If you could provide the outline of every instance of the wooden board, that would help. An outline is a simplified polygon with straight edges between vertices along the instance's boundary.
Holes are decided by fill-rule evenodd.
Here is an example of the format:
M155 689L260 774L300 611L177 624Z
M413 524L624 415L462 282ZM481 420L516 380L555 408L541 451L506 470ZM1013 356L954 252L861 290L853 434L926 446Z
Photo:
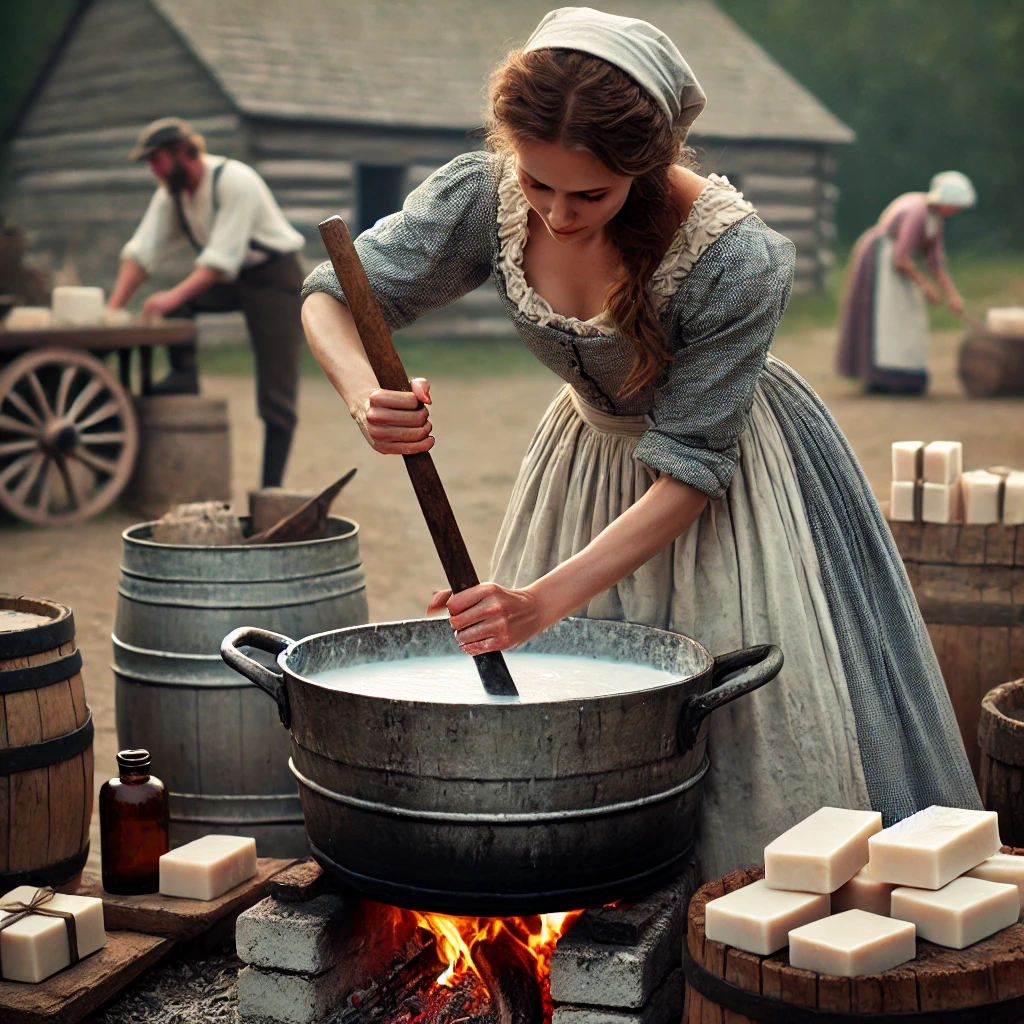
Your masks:
M124 326L70 327L55 327L37 330L7 330L0 327L0 349L21 349L45 347L83 348L93 350L113 350L125 348L172 345L195 340L197 328L193 320L183 318L170 320L160 324L129 324Z
M294 859L259 858L256 876L215 900L205 901L184 899L153 894L134 896L119 896L104 892L99 875L86 870L74 894L102 898L104 905L105 926L110 931L125 930L185 940L200 936L224 920L249 908L265 896L269 880L295 863Z
M19 983L0 980L0 1020L5 1024L74 1024L109 1000L144 971L163 957L176 944L171 939L125 931L115 931L108 934L106 944L101 950L38 984Z

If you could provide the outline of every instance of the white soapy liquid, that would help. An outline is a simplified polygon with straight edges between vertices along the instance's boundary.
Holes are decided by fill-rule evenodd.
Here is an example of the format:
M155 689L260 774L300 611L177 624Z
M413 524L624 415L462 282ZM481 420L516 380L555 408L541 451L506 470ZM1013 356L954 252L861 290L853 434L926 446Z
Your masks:
M0 632L8 632L37 626L53 621L49 617L32 613L18 611L11 609L0 609Z
M466 654L369 663L327 671L310 677L316 684L349 693L390 699L444 703L507 703L518 698L490 696L484 690L474 662ZM634 663L599 660L583 656L503 652L509 671L519 692L518 702L531 703L582 699L645 690L676 682L681 675Z

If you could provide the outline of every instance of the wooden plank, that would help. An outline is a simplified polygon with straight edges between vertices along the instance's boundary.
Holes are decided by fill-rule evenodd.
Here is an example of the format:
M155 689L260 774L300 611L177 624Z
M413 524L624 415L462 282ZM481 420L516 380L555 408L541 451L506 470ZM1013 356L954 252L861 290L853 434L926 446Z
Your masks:
M960 565L971 564L984 564L986 560L987 539L986 532L986 527L974 525L962 525L958 532L955 562Z
M48 771L45 767L10 775L9 820L10 824L9 871L14 872L31 870L45 865L48 843ZM11 747L22 746L40 742L42 738L42 725L37 692L31 690L6 694L8 740Z
M764 960L761 965L762 993L765 997L781 1001L782 997L782 972L787 963L784 954L777 954Z
M1012 566L1014 561L1017 527L1009 525L994 524L986 527L986 563L992 565Z
M216 924L249 908L265 896L268 881L282 871L296 863L295 859L259 858L257 875L215 900L207 901L182 899L154 894L135 896L121 896L110 894L103 890L100 877L93 872L85 871L79 884L73 894L102 898L106 927L112 931L125 930L169 937L179 940L194 938L207 932Z
M956 524L948 525L928 523L924 525L919 559L923 562L929 562L950 564L956 562L956 553L959 541L960 526Z
M47 863L54 864L67 860L81 850L82 825L85 812L85 781L83 777L81 754L48 767L49 808L49 827ZM72 733L77 727L75 709L69 680L38 690L44 725L44 739Z
M781 1001L808 1007L815 1007L817 1003L817 983L818 975L813 972L797 968L787 964L782 967L781 974Z
M117 327L93 327L87 328L57 327L34 331L12 331L0 329L0 349L25 348L45 346L110 350L125 347L165 346L194 340L196 336L196 325L190 320L181 319L152 325L134 324Z
M760 972L761 956L742 951L731 947L727 952L725 971L725 980L738 987L751 992L760 994L761 989L761 979Z
M310 857L299 861L269 879L267 885L267 894L282 902L291 903L299 903L306 902L326 892L331 886L330 880L318 863ZM703 914L701 914L700 929L695 928L693 917L688 918L688 936L703 931ZM691 953L698 962L702 962L702 952L699 960L691 946Z
M0 872L6 873L9 869L9 844L10 840L9 813L10 800L9 785L9 776L0 774L0 827ZM7 737L7 718L5 697L0 694L0 750L6 749L9 745Z
M879 976L859 976L851 979L851 1010L856 1013L877 1013L881 1012L883 1001L883 991Z
M117 931L108 933L106 945L102 949L37 985L0 981L0 1019L5 1024L74 1024L101 1006L171 950L175 941L156 936Z
M818 1007L823 1010L827 1010L835 1012L849 1012L851 1008L851 982L849 978L824 975L820 975L818 986Z
M881 1012L890 1013L905 1013L916 1012L918 1008L917 983L913 970L906 967L901 967L885 972L879 976L882 1000Z

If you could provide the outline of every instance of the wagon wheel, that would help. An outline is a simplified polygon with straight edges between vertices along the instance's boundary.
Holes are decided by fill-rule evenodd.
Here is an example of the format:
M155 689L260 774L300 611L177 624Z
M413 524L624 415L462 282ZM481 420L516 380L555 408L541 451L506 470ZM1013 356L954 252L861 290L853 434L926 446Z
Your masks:
M20 355L0 375L0 505L17 517L36 524L51 525L79 522L105 509L117 498L129 479L138 449L138 427L131 398L111 371L95 357L83 351L43 349Z

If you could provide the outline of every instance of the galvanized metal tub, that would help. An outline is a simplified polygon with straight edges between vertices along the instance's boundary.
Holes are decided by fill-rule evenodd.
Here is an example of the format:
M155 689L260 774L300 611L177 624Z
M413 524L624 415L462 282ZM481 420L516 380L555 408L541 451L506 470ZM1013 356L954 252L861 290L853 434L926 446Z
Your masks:
M316 683L317 673L360 664L458 652L448 621L428 619L354 627L295 640L259 629L240 629L226 637L221 650L226 661L274 697L284 724L290 728L292 759L313 854L336 878L381 901L423 910L486 915L528 914L599 904L650 888L679 872L691 853L706 759L706 717L715 708L771 680L782 666L782 653L769 645L714 658L694 640L650 627L592 619L564 619L522 647L523 651L577 654L672 671L677 680L654 688L602 697L534 703L433 703L357 695ZM276 671L245 657L240 646L257 647L277 655Z
M367 622L368 612L356 522L331 516L325 538L297 543L200 547L155 543L148 523L125 530L113 643L118 745L122 748L143 747L151 751L154 772L169 790L171 842L175 847L210 832L254 836L261 856L308 855L302 811L289 765L288 739L273 708L253 685L226 667L219 653L222 636L242 623L274 624L302 635Z

